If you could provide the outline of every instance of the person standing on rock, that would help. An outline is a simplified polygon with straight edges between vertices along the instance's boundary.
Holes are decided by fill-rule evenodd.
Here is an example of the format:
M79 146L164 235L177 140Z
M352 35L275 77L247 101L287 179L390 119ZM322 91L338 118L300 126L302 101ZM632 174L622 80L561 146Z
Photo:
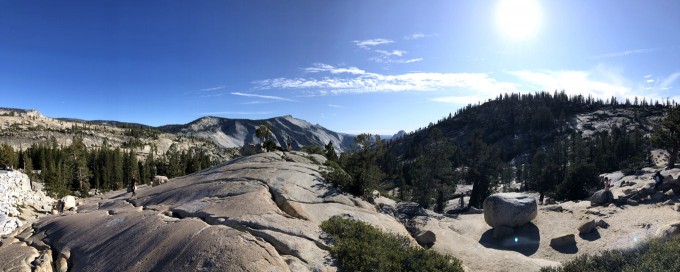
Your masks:
M664 177L661 175L660 171L657 171L653 178L655 181L655 190L658 190L659 187L663 182Z
M611 183L608 177L605 177L604 180L604 189L605 191L609 191L610 189Z
M136 194L137 185L136 187L137 179L136 174L134 170L133 170L130 175L131 176L130 189L129 191L132 192L132 196L133 198Z

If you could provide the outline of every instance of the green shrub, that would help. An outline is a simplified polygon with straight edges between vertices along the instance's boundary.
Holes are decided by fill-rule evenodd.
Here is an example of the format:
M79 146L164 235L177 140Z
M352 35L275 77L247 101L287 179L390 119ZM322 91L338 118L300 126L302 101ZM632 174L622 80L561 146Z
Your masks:
M339 217L333 217L321 224L321 229L329 235L334 242L330 252L337 260L340 271L387 271L391 272L408 271L464 271L459 260L451 256L441 254L434 251L410 246L410 241L406 237L385 233L363 222Z
M671 239L667 239L656 238L648 241L633 249L623 250L612 250L606 251L598 255L582 255L571 261L564 263L562 267L541 268L541 272L572 272L591 271L598 272L613 271L632 272L636 271L655 272L680 271L680 236L677 236Z
M327 167L327 169L320 172L322 176L327 182L329 182L335 187L347 188L351 185L352 181L352 177L342 169L342 168L337 162L328 160L325 164Z

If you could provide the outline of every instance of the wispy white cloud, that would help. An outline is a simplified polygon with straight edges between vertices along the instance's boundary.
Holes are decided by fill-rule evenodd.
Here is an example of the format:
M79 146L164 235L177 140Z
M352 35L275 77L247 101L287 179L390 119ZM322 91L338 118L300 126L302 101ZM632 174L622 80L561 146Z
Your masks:
M282 101L299 102L299 101L291 99L281 97L277 96L260 95L256 94L243 93L237 92L232 92L231 94L233 95L247 97L252 97L266 99Z
M340 105L332 104L327 105L330 107L337 108L343 108L343 109L347 107L345 107Z
M303 68L303 71L310 73L328 72L332 74L345 74L343 73L359 75L365 73L365 71L355 67L350 67L346 68L340 67L335 67L331 65L320 63L314 63L311 67Z
M377 38L377 39L357 40L353 41L355 44L361 48L366 49L370 49L370 48L375 46L393 43L395 41L388 39Z
M220 111L218 112L209 112L197 113L200 115L267 115L272 113L270 112L253 112L233 111Z
M394 75L388 75L366 72L362 74L351 74L342 76L326 76L319 78L280 78L270 79L253 82L257 89L294 89L308 91L313 91L320 95L331 94L354 93L389 92L416 91L431 91L457 89L461 89L478 92L497 94L503 92L517 91L517 87L514 83L498 82L485 73L433 73L417 72Z
M406 40L413 40L425 38L434 37L438 36L438 34L434 33L430 34L416 33L402 37Z
M667 77L659 83L658 88L661 90L668 90L673 89L673 84L680 79L680 72L675 72Z
M387 56L397 56L401 57L408 52L401 50L384 51L386 50L375 50L375 52L377 52Z
M649 53L654 52L660 50L660 48L646 48L642 49L635 49L623 51L614 52L610 52L602 54L597 55L593 58L599 59L608 58L623 57L633 55Z
M203 98L218 97L222 96L224 94L220 93L216 93L218 94L210 94L200 95L199 97Z
M207 92L214 91L227 88L226 84L221 86L213 87L201 89L193 90L184 92L184 95L186 95L194 93L202 93Z
M272 101L266 101L258 100L254 100L256 101L251 101L242 103L240 103L244 105L261 104L265 104L272 103Z
M423 60L423 58L402 59L395 59L391 58L388 56L382 55L384 56L379 56L368 59L370 60L379 63L389 63L402 64L418 62Z

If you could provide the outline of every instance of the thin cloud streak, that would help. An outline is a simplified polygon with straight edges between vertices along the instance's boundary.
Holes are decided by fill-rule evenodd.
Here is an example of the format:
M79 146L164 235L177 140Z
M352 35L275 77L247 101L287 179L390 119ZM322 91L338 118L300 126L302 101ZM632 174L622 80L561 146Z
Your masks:
M328 72L332 74L345 74L343 73L359 75L367 73L365 71L355 67L351 67L345 68L335 67L331 65L320 63L315 63L311 67L303 68L302 70L308 73L315 73Z
M384 51L386 50L376 50L374 51L383 54L387 56L397 56L401 57L408 52L401 50Z
M330 107L337 108L345 109L346 107L339 105L331 104L327 105Z
M609 58L622 57L640 54L651 53L660 50L660 48L646 48L644 49L636 49L624 51L606 53L595 56L594 58L597 59Z
M375 46L393 43L395 41L388 39L377 38L377 39L357 40L353 41L357 46L364 49L368 49Z
M202 89L188 91L184 92L184 95L192 94L193 93L206 92L218 90L223 89L224 89L228 86L223 85L221 86L213 87Z
M439 35L435 33L431 34L415 33L413 34L402 37L406 40L415 40L425 38L435 37Z
M252 97L266 99L276 100L281 101L300 102L301 101L286 98L275 96L261 95L235 92L230 93L233 95L247 97Z

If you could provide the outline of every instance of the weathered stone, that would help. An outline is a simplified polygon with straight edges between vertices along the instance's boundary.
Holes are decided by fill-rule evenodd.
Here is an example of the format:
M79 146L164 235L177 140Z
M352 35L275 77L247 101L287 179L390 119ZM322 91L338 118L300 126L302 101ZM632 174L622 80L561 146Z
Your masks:
M614 197L612 192L611 191L599 190L592 195L590 199L592 205L595 206L600 205L604 206L614 201Z
M69 210L72 210L77 207L75 197L73 196L67 195L69 196L65 196L60 199L59 204L61 208L61 212Z
M484 211L482 209L478 209L474 207L470 206L470 208L469 206L465 212L465 214L482 214Z
M679 234L680 234L680 221L676 221L666 225L662 226L657 229L656 235L660 237L666 238L670 238Z
M544 205L551 205L556 204L556 201L553 199L549 197L544 197L543 204Z
M632 199L627 199L626 202L626 204L633 206L637 206L638 204L638 202Z
M493 234L494 238L501 238L510 236L514 234L514 229L510 227L506 226L498 226L493 228Z
M663 196L664 196L662 192L655 192L655 193L651 195L651 200L655 202L658 202L663 200Z
M595 229L596 223L594 220L589 220L585 222L584 222L579 225L578 230L580 234L586 234L591 232Z
M588 214L594 215L598 216L602 216L603 215L600 210L596 209L594 209L590 208L592 209L588 209L583 213Z
M484 218L486 223L492 227L502 226L515 227L528 223L537 216L537 204L534 197L526 194L518 193L500 193L498 194L494 194L486 198L483 205L484 207Z
M605 229L609 227L609 224L603 220L601 219L597 221L596 225L601 228L605 228Z
M549 205L551 206L546 206L540 209L554 212L562 212L564 210L562 206L558 205Z
M433 232L428 230L429 231L422 231L418 233L415 237L415 238L418 243L419 244L424 247L431 247L436 241L436 236Z
M156 175L155 177L154 175L152 182L152 186L156 186L167 183L168 181L168 177L164 176Z
M102 199L84 199L84 206L91 202L101 203L97 209L84 213L44 218L34 225L37 232L48 233L52 244L61 245L67 244L73 254L83 254L69 258L72 267L85 271L106 271L113 262L120 271L163 271L186 270L241 271L332 271L333 267L326 260L330 258L329 247L321 236L320 223L334 216L343 216L362 221L392 233L411 237L405 227L391 216L378 212L375 207L364 200L342 193L322 180L319 165L285 160L282 152L268 152L243 158L187 176L175 178L162 186L150 187L140 186L136 197L114 192L102 195ZM416 217L429 213L416 205L400 205L401 211Z
M550 244L551 247L562 247L575 244L576 243L574 234L565 234L551 239Z

